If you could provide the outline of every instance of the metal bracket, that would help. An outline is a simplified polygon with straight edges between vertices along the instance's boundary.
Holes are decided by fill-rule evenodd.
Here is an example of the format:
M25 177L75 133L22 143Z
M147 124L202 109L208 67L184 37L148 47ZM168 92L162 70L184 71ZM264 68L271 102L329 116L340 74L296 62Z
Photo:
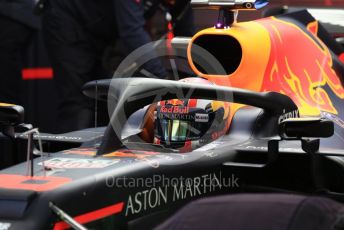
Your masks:
M42 160L42 167L44 176L46 176L45 165L44 166L43 155L43 149L42 142L40 136L40 134L38 128L34 128L36 129L32 129L22 134L23 135L25 136L26 135L28 136L27 149L27 176L29 176L33 177L34 175L34 154L34 135L36 134L38 138L39 148L40 155Z
M268 146L267 159L266 163L261 164L251 163L232 162L227 162L223 163L223 166L238 167L257 168L264 168L276 161L278 157L279 151L279 141L280 143L281 139L274 139L268 141Z

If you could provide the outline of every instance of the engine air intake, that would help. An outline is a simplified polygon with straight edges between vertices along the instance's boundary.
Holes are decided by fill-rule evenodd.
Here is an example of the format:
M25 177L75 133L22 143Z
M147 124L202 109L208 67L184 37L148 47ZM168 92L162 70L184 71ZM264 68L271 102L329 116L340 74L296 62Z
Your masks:
M203 74L210 75L229 75L235 72L238 68L241 62L242 58L242 48L240 44L234 37L227 35L221 35L205 34L207 35L202 35L196 38L191 45L191 61L198 71ZM211 54L222 66L225 73L222 73L218 70L206 70L197 63L193 61L198 59L199 53L197 51L197 46L201 47Z

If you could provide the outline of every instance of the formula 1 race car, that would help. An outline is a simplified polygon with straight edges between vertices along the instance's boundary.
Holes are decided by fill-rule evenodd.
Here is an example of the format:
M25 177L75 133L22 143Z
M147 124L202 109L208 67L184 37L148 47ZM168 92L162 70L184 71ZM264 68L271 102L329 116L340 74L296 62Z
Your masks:
M13 165L0 171L0 229L116 229L149 229L155 227L191 200L220 194L274 192L312 194L333 198L338 201L344 201L344 182L341 177L344 173L344 87L344 50L306 10L236 24L235 14L228 9L220 8L225 18L216 23L229 23L224 26L218 26L200 31L189 42L187 51L188 63L197 77L187 78L177 81L141 78L118 78L88 83L83 90L84 94L95 99L108 101L111 120L107 127L83 130L61 135L42 134L28 125L23 125L23 109L19 106L0 103L0 125L3 133L13 141ZM207 66L214 59L215 65ZM21 146L27 143L27 150Z

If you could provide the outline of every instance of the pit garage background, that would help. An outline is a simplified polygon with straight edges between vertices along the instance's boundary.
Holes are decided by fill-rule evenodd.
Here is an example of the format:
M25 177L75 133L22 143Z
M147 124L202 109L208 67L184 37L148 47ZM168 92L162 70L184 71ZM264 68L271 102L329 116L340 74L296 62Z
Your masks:
M53 81L54 75L47 56L44 45L41 32L39 32L33 39L26 52L25 67L22 72L22 84L20 85L23 104L26 112L26 122L31 123L35 126L40 128L41 131L54 133L54 125L56 120L57 98ZM316 7L344 8L344 0L298 0L271 0L272 4L270 4L269 8L285 5L301 7L305 6ZM197 30L210 26L216 21L217 15L216 11L195 10L195 21ZM159 34L163 34L167 26L162 20L163 16L158 14L154 18L153 23L155 30L156 37L159 37ZM336 28L341 27L344 35L344 11L340 14L336 14L330 13L326 18L334 22ZM242 21L252 20L261 17L263 11L259 11L255 12L244 12L240 14L239 20ZM335 32L339 31L331 31Z

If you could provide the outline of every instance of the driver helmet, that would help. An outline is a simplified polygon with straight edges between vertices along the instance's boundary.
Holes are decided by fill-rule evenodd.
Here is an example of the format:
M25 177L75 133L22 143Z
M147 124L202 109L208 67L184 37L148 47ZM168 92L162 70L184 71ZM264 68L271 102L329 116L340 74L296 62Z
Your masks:
M153 112L153 118L154 134L153 143L171 149L178 150L181 152L189 152L202 146L226 134L229 124L230 103L218 101L198 99L187 99L183 100L179 99L173 99L162 101L150 106L152 107L147 110ZM186 78L182 80L182 82L204 84L212 85L212 83L202 78Z

